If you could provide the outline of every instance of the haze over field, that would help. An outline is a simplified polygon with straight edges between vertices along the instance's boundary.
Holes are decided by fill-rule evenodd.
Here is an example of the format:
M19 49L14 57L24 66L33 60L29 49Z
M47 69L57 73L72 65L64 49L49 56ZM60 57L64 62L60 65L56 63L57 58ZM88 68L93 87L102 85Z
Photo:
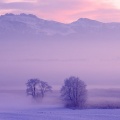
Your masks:
M31 78L39 78L46 81L54 87L52 88L59 89L61 86L65 78L74 75L80 77L80 79L84 80L88 86L88 88L95 88L100 87L105 88L105 87L109 88L111 87L117 88L120 83L120 75L119 73L120 69L119 64L120 66L120 57L119 53L120 49L119 44L120 44L119 37L120 39L119 31L120 27L120 23L104 23L93 20L87 19L79 19L79 20L69 24L64 24L57 22L40 19L33 15L29 15L23 14L19 15L9 14L0 17L0 32L1 30L0 37L1 35L0 44L0 81L1 79L0 89L24 89L26 81Z

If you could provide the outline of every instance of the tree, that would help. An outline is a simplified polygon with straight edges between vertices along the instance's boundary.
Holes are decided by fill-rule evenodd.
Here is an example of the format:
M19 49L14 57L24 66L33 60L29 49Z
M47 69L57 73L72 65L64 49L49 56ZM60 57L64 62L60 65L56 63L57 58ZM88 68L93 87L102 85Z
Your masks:
M26 84L27 86L26 92L28 96L29 95L30 95L34 98L43 98L47 91L48 92L52 90L52 88L50 85L49 86L47 82L42 81L38 79L29 79Z
M61 89L61 95L62 99L64 102L66 107L81 108L81 109L84 108L87 97L87 92L85 83L83 81L76 77L72 76L72 77L65 79L64 84Z

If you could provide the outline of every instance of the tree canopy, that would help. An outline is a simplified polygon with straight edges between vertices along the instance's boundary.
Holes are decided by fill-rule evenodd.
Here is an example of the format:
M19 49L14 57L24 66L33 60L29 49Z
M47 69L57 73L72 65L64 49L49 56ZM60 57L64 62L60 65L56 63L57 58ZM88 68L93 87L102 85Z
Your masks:
M84 108L87 97L86 83L85 85L84 81L81 80L77 77L71 76L73 77L70 77L66 79L65 78L64 84L61 89L61 95L62 99L64 102L66 107L82 108Z
M47 82L42 81L38 79L29 79L26 84L27 86L26 92L28 96L29 95L30 95L34 98L43 98L46 93L52 90L52 87L50 85L49 86Z

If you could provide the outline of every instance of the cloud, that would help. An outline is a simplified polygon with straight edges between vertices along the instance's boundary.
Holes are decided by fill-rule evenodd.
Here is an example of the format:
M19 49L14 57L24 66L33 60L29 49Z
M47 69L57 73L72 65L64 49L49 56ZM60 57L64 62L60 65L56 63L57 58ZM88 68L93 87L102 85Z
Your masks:
M10 3L2 3L0 8L3 10L7 10L12 9L17 11L18 10L22 10L23 8L24 12L26 10L31 10L29 9L33 8L33 4L29 3L29 5L26 1L25 3L23 2L12 2Z
M12 62L84 62L88 61L88 60L84 58L78 59L38 59L40 58L36 59L31 59L33 58L29 59L22 59L12 60L4 59L0 59L0 62L9 62L7 61Z
M94 0L1 0L0 3L0 14L4 13L11 10L14 13L22 13L20 12L27 13L31 13L36 15L40 17L45 19L54 20L62 22L71 22L80 18L82 18L84 17L99 20L104 22L119 21L120 21L120 9L118 9L118 5L116 8L116 4L114 4L111 0L105 1L107 0L100 0L102 1ZM118 1L116 0L116 3L118 3Z
M5 3L9 3L20 2L18 3L23 2L28 2L29 3L30 2L35 3L33 2L37 2L37 0L3 0L1 1Z

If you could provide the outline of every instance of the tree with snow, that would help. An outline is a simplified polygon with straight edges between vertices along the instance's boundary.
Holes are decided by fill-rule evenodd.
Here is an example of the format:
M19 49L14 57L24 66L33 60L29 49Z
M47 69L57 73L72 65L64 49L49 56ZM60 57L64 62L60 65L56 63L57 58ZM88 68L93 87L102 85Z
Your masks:
M38 79L29 79L26 84L27 86L26 92L28 96L29 95L30 95L34 98L43 98L46 93L52 90L52 87L50 85L49 86L47 82L42 81Z
M77 77L72 76L72 77L65 79L64 84L61 89L61 95L62 99L64 102L66 107L73 108L81 108L81 109L85 107L85 104L87 99L87 95L86 84L85 85L84 81L81 80Z

